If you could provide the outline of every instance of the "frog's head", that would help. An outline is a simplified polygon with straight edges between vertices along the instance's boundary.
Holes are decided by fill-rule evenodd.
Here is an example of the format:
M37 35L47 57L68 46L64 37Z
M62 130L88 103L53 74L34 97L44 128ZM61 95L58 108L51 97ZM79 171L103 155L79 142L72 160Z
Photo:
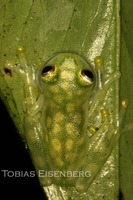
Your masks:
M50 59L43 65L39 71L39 77L40 75L39 81L41 78L41 87L42 91L45 95L49 99L56 96L64 96L65 99L71 99L72 102L73 97L75 102L76 98L78 98L78 99L82 97L82 101L84 97L86 98L84 99L89 98L90 94L93 89L95 80L94 72L91 66L79 56L75 54L69 53L62 53L55 56Z

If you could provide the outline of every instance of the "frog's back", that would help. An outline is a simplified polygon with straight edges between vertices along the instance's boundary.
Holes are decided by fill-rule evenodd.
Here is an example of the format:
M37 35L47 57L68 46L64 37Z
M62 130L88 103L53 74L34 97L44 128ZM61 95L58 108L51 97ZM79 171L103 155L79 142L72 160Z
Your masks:
M91 67L83 60L77 55L64 53L54 57L48 61L42 70L42 81L41 86L43 91L44 107L42 117L44 129L43 138L44 136L44 145L47 152L46 159L50 170L66 171L73 170L79 171L80 167L81 159L85 158L87 147L86 143L87 139L87 128L88 102L89 96L93 87L93 76Z

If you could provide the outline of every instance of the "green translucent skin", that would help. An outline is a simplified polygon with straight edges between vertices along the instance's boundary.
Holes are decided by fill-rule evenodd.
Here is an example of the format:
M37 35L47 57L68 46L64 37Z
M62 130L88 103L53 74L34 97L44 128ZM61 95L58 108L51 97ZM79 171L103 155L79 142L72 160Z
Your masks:
M99 56L95 58L95 67L93 67L78 55L70 53L62 53L54 56L39 66L35 71L28 67L24 52L24 49L20 48L18 51L20 66L16 67L10 67L10 63L7 64L6 68L13 73L18 73L24 82L24 89L25 103L24 107L25 139L28 146L39 177L40 181L43 186L48 186L52 184L68 187L73 186L81 193L87 190L101 169L114 147L120 136L118 123L114 124L110 118L109 113L104 104L106 94L111 84L121 76L116 72L105 78L103 66L103 58ZM98 115L101 116L101 121L98 127L95 126L95 120ZM39 91L35 91L37 87Z

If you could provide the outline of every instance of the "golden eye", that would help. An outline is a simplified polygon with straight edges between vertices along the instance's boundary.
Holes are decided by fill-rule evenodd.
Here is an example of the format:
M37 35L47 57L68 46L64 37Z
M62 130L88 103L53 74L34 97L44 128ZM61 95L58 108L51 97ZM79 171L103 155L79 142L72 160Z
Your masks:
M50 76L55 70L55 67L51 65L47 66L45 66L42 71L42 77L44 77L48 75Z
M81 74L84 80L89 83L92 84L94 80L94 76L92 72L90 70L86 69L82 69L81 72Z

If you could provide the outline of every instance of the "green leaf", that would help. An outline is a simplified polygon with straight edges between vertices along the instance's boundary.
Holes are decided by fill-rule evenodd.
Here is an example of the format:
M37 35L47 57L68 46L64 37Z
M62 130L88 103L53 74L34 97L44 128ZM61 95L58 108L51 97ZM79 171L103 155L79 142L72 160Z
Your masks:
M129 106L127 111L125 121L124 119L125 125L127 125L133 122L133 71L133 58L132 54L133 50L133 43L130 41L133 41L133 20L132 22L133 16L133 4L132 0L128 0L128 4L126 0L122 0L121 12L122 14L122 32L121 53L121 71L122 75L120 84L121 88L121 100L123 97L129 99ZM121 153L120 160L120 186L124 199L128 200L133 199L133 191L132 193L133 187L133 146L132 148L133 140L133 130L130 130L125 133L121 139L120 148L120 155Z
M26 51L26 56L30 67L35 66L38 60L44 61L45 60L54 54L61 52L73 52L78 54L87 59L92 63L95 57L99 55L103 56L105 60L105 67L107 75L108 75L114 71L119 70L119 17L118 13L119 9L119 1L107 0L83 0L85 1L77 0L61 0L55 1L51 0L31 1L2 0L0 7L0 33L1 38L0 53L0 65L1 69L0 84L0 94L3 101L6 105L9 112L22 138L24 134L24 123L23 102L24 98L23 91L19 89L24 87L23 82L17 74L15 76L12 81L10 74L10 72L6 82L3 76L3 68L7 63L13 65L18 63L17 50L20 47L24 47ZM45 187L44 189L50 199L69 199L67 198L97 200L102 199L113 200L117 199L118 193L118 149L114 147L114 150L107 162L104 166L102 170L97 176L96 180L85 194L80 194L76 192L74 188L64 188L56 186ZM111 89L108 94L108 98L106 102L107 107L111 110L113 119L115 120L118 113L118 102L119 96L118 92L119 90L117 82Z

